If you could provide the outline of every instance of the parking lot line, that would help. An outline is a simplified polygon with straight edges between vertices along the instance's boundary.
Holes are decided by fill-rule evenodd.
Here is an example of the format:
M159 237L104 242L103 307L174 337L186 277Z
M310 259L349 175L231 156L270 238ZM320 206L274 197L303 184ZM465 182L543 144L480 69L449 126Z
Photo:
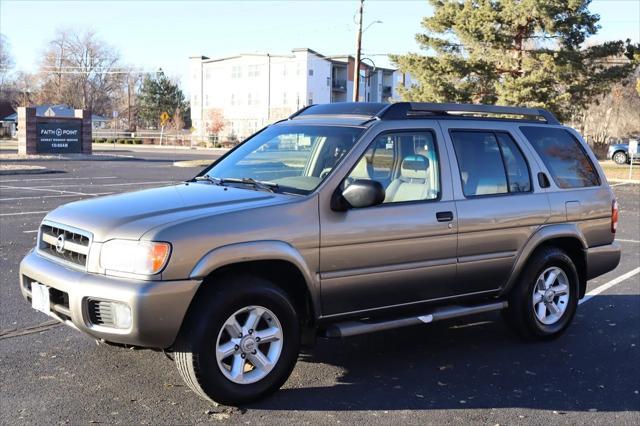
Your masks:
M46 189L45 187L39 188L41 187L19 187L13 186L1 185L0 188L8 189L12 189L27 190L35 191L54 192L62 194L70 194L81 195L85 196L85 195L89 196L93 194L71 191L56 190L50 189Z
M579 305L587 302L597 295L628 279L640 273L640 266L634 269L592 290L587 293L584 298L579 301Z
M69 194L60 194L58 195L45 195L41 196L23 197L0 198L0 202L7 201L13 201L33 199L53 198L76 197L81 197L85 195ZM86 194L92 196L96 196L109 195L115 192L104 192L102 193Z
M39 189L69 187L75 187L79 186L90 187L113 186L122 186L141 185L162 184L173 183L177 181L150 181L144 182L129 182L123 183L101 184L88 184L84 183L78 184L71 184L49 185L42 186L24 187L14 187L20 189L28 189L30 188L35 189Z
M38 232L37 228L36 230L30 230L24 231L22 232L26 234L29 233L36 233Z
M27 212L7 213L1 213L0 216L13 216L22 215L41 214L45 214L49 212L49 210L45 211L37 211Z
M623 239L616 239L616 241L623 242L640 243L640 241L639 240Z
M107 176L105 177L60 177L40 178L24 179L20 179L0 180L0 184L6 183L17 182L43 181L60 180L92 180L115 179L119 178L115 176Z

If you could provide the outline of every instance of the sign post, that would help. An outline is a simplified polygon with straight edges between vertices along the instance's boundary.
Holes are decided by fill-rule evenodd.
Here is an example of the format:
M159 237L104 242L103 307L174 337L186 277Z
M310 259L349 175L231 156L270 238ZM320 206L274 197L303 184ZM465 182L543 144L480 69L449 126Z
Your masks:
M629 172L629 181L632 177L632 171L634 158L637 154L638 150L638 140L634 139L630 139L629 142L628 151L628 155L630 159Z
M164 130L164 128L170 117L166 111L164 111L160 116L161 126L160 145L161 146L162 146L162 142Z

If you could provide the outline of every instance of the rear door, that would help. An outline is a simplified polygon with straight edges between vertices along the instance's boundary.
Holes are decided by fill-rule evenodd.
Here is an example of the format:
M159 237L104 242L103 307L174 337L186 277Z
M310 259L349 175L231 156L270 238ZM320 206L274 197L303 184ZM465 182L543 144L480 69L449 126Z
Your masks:
M479 293L497 291L506 283L519 252L533 233L548 220L550 213L549 202L545 189L541 188L533 177L539 172L539 165L533 161L530 148L518 138L512 124L488 121L479 122L456 120L442 120L442 125L450 155L456 206L458 214L458 242L457 257L458 263L456 286L460 293Z

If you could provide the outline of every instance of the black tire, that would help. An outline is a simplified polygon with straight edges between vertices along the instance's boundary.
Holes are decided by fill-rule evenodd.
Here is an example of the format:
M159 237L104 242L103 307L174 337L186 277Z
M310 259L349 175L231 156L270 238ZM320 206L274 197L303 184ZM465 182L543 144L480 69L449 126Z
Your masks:
M249 275L235 276L227 275L213 282L204 283L205 287L198 294L186 317L174 347L175 361L182 378L190 388L202 398L227 405L239 405L260 399L276 391L285 383L294 367L298 357L300 342L300 326L295 309L284 291L267 280ZM239 310L245 307L256 305L266 308L275 314L282 328L283 342L281 353L272 370L261 380L248 384L236 384L225 376L218 365L215 349L219 333L226 320Z
M628 163L629 162L628 155L623 151L618 151L613 154L612 159L616 164L620 165L624 165Z
M503 311L503 317L507 324L522 337L527 340L550 340L558 337L566 330L573 320L578 303L579 281L577 270L571 258L561 249L554 247L544 247L535 252L526 265L522 274L509 295L509 307ZM554 324L543 324L536 315L532 298L538 277L546 270L552 267L558 267L567 275L569 290L566 310Z

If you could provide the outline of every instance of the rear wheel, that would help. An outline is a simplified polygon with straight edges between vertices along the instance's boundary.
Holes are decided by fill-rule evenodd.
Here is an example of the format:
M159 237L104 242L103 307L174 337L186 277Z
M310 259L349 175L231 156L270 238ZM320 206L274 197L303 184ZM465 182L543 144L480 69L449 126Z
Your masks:
M628 162L628 158L626 154L622 151L617 151L613 156L613 160L616 164L623 165L627 163Z
M300 330L295 309L284 292L272 283L257 277L246 276L242 277L228 277L217 283L208 283L213 287L200 293L189 313L176 342L175 360L181 375L189 387L203 398L230 405L242 404L261 398L278 389L288 378L296 362L300 343Z
M513 289L509 297L509 307L505 310L504 315L506 322L524 338L544 340L556 338L565 331L572 321L577 309L579 281L575 266L571 258L563 251L554 247L547 247L536 252L529 261L519 281Z

